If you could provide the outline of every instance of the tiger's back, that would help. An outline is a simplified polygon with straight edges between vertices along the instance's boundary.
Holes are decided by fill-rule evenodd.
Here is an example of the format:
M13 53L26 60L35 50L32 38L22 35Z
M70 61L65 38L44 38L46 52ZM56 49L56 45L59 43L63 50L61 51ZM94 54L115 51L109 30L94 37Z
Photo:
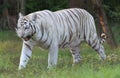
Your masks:
M89 41L88 37L95 33L96 35L96 28L95 30L94 20L93 18L86 10L82 9L75 8L73 9L67 9L54 12L53 13L53 14L55 18L54 20L56 21L55 24L56 22L55 27L56 25L56 31L59 37L58 36L60 46L59 44L59 46L63 48L66 47L70 47L70 45L75 45L76 43L76 45L80 43L82 41L86 41L88 39Z

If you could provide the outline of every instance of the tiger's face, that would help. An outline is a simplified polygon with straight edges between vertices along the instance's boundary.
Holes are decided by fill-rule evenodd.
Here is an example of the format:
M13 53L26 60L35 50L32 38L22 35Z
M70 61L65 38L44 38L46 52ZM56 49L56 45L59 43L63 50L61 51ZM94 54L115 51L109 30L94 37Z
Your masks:
M20 12L19 17L16 30L17 35L24 40L27 41L33 36L33 30L32 25L33 25L31 21L30 22L29 18L26 17L28 16L23 16Z

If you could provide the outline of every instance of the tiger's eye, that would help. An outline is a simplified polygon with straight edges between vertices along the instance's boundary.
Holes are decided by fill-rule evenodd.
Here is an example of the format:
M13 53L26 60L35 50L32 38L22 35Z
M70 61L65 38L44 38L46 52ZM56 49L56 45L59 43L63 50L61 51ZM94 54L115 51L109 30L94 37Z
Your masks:
M27 22L24 22L24 24L27 24Z

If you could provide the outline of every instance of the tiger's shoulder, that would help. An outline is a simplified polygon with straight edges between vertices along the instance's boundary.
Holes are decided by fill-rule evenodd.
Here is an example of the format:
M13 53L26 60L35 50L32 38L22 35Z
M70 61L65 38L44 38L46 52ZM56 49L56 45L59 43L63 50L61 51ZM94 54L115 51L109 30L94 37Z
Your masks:
M51 11L46 9L46 10L34 11L36 12L29 13L31 14L36 13L47 12L53 12Z
M87 11L85 9L77 8L66 8L68 9L63 9L55 11L48 10L46 9L47 10L36 11L28 14L28 15L37 14L42 14L49 13L49 14L62 12L65 11Z

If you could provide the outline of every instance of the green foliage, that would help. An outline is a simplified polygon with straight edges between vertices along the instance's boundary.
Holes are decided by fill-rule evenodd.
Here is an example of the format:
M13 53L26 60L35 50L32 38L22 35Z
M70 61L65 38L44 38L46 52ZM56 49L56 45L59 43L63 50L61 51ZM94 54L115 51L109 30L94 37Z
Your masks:
M53 11L62 9L67 8L68 8L69 0L34 0L36 1L32 0L26 0L26 11L27 15L28 13L40 10L48 9ZM103 6L106 12L106 15L110 18L116 18L120 17L120 4L119 6L120 0L104 0L103 2ZM87 8L89 8L88 6Z
M105 4L103 6L106 12L106 15L110 18L119 18L120 21L120 4L119 6L120 0L104 0L103 4Z
M11 5L9 3L5 3L1 5L0 6L0 14L2 14L2 12L4 9L9 7Z
M35 0L37 1L31 0L26 0L26 13L28 13L41 10L48 9L52 11L58 10L61 9L69 7L68 6L68 0L58 0L60 1L54 0Z

